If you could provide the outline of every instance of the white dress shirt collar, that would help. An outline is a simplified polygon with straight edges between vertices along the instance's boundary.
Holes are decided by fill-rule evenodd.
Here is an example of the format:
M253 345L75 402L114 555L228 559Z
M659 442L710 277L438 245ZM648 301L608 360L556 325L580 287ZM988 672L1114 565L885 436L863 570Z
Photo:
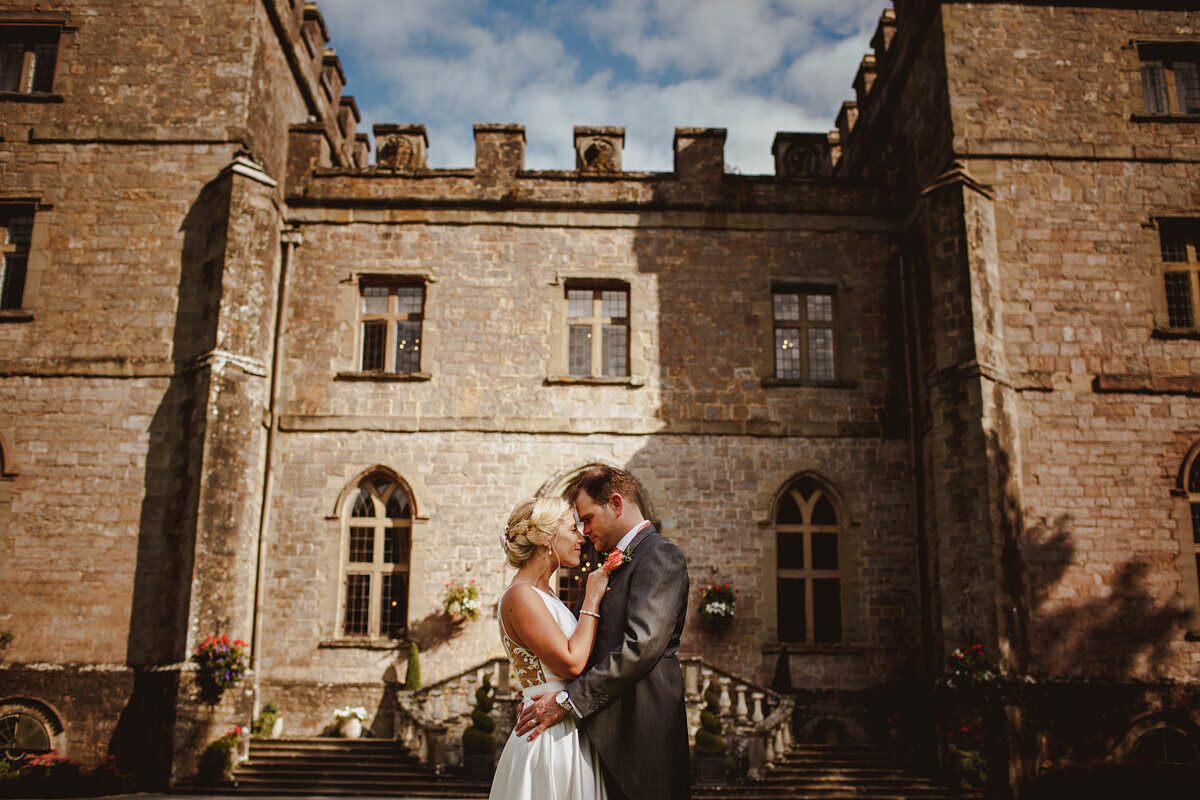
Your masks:
M644 520L625 534L619 541L616 546L621 552L625 552L628 547L637 534L644 528L650 524L649 520Z

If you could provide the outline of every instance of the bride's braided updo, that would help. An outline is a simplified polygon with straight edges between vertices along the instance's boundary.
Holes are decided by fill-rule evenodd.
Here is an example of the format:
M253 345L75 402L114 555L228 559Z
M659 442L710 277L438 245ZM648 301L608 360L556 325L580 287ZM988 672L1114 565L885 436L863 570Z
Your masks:
M531 559L540 547L549 546L563 519L572 515L571 506L561 497L547 497L529 498L520 502L513 510L508 520L503 546L507 563L518 569Z

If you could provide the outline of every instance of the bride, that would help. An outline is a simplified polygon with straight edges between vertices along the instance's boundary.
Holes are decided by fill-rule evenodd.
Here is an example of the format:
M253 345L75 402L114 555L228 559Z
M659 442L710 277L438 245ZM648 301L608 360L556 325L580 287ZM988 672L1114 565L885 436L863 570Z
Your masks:
M558 568L579 566L583 539L577 529L570 505L560 497L524 499L511 513L504 539L505 559L518 571L500 599L498 615L501 639L527 704L533 696L547 691L556 692L584 670L595 636L600 602L606 590L609 574L601 568L590 572L578 621L553 591L553 578ZM490 800L603 800L606 796L600 762L570 714L531 742L513 732L506 743L491 787Z

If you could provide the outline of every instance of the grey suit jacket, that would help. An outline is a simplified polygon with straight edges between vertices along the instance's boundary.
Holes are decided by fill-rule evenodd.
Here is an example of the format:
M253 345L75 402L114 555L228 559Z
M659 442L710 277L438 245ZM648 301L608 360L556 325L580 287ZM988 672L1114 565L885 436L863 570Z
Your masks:
M578 722L626 797L683 800L690 797L690 750L688 741L682 675L676 655L685 618L689 586L686 562L680 549L649 525L636 536L626 552L632 559L614 571L602 604L594 646L585 672L567 685L567 691L583 718Z

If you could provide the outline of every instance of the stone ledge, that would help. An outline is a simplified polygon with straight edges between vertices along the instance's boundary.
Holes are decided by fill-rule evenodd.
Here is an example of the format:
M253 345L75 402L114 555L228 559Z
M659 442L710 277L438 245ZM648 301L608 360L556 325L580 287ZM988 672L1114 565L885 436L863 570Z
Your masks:
M335 374L335 380L342 381L360 381L385 383L396 382L423 382L432 380L432 374L423 372L392 373L369 371L343 371Z
M642 379L630 376L616 377L581 376L547 376L544 381L544 385L572 385L595 386L626 386L632 388L642 388L645 384Z
M777 388L790 387L813 388L842 389L855 389L858 385L857 381L851 380L843 380L821 381L801 379L793 379L770 377L764 377L761 382L762 388Z
M64 102L64 95L56 93L30 92L26 93L5 91L7 92L0 92L0 102L55 103L60 103Z
M1192 375L1115 374L1097 374L1093 382L1093 390L1098 393L1126 393L1200 396L1200 376Z
M34 320L34 314L30 311L15 309L0 311L0 323L19 323L30 322Z
M407 640L399 639L359 639L347 638L345 639L323 640L317 643L318 649L358 649L378 651L383 650L396 650L403 646L407 646Z

